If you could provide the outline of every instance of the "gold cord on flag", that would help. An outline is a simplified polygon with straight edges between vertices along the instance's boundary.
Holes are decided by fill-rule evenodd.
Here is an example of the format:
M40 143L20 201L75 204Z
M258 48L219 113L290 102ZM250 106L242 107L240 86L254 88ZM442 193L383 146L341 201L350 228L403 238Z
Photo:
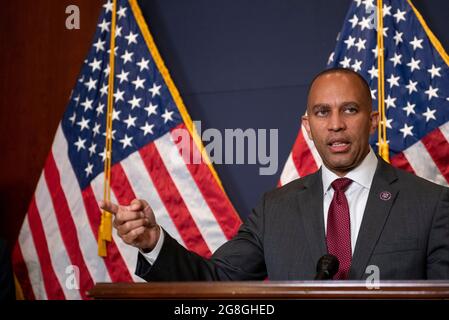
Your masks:
M111 165L112 157L112 125L113 103L115 60L115 41L116 19L116 0L113 0L112 16L111 20L110 43L109 66L108 91L108 99L106 119L106 131L105 152L104 175L104 199L109 201L111 192L110 187ZM107 242L112 241L112 217L111 213L102 210L101 217L101 221L98 234L98 255L102 257L107 257Z
M382 0L377 0L377 49L378 79L378 105L379 117L380 117L378 125L378 153L385 161L389 162L389 146L387 141L386 126L387 123L386 118L384 95L384 53L383 30L383 5Z

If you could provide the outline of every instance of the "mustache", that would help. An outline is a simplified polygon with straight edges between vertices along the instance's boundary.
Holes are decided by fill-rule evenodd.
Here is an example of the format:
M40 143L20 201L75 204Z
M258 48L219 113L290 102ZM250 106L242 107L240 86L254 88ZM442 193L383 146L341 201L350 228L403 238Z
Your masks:
M325 140L328 145L338 142L345 143L350 143L351 141L351 140L348 136L342 135L340 136L335 136L329 137Z

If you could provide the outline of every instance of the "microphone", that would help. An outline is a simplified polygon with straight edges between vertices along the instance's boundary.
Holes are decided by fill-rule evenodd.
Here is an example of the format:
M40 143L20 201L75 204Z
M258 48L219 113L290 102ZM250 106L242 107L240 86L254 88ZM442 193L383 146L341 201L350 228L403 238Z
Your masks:
M316 271L317 273L314 280L332 280L333 276L338 272L339 268L339 262L338 258L333 255L327 254L320 258L317 264Z

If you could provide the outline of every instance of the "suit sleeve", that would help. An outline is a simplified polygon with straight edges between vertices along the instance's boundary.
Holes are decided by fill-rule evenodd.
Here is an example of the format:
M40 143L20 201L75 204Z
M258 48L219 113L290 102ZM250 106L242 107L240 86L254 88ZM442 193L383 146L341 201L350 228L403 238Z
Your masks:
M246 222L241 226L236 236L217 249L210 259L206 259L193 252L187 250L182 246L165 231L165 240L158 257L153 265L150 265L146 259L139 253L136 270L136 275L147 281L205 281L256 280L261 280L265 278L267 273L264 258L263 244L264 224L264 199L253 211Z
M427 264L427 279L449 279L449 189L444 188L441 193L439 202L433 218L428 245Z

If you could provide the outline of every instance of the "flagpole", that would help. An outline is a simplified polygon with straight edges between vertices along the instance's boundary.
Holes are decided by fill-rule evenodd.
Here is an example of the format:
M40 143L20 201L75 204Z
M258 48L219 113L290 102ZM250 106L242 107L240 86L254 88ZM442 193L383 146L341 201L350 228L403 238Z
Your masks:
M389 162L389 146L387 141L386 126L386 117L384 96L385 96L384 92L385 88L384 82L384 56L383 21L383 0L377 0L377 53L378 75L378 105L379 117L380 117L378 125L378 153L385 161Z
M111 193L110 181L111 173L112 149L112 126L113 104L114 83L115 65L115 41L116 19L116 0L112 0L113 4L112 12L110 38L109 66L108 89L108 99L106 119L105 160L104 167L104 199L109 201ZM111 213L103 210L102 212L101 221L98 234L98 255L105 258L107 255L107 250L106 246L108 242L112 241L112 218Z

